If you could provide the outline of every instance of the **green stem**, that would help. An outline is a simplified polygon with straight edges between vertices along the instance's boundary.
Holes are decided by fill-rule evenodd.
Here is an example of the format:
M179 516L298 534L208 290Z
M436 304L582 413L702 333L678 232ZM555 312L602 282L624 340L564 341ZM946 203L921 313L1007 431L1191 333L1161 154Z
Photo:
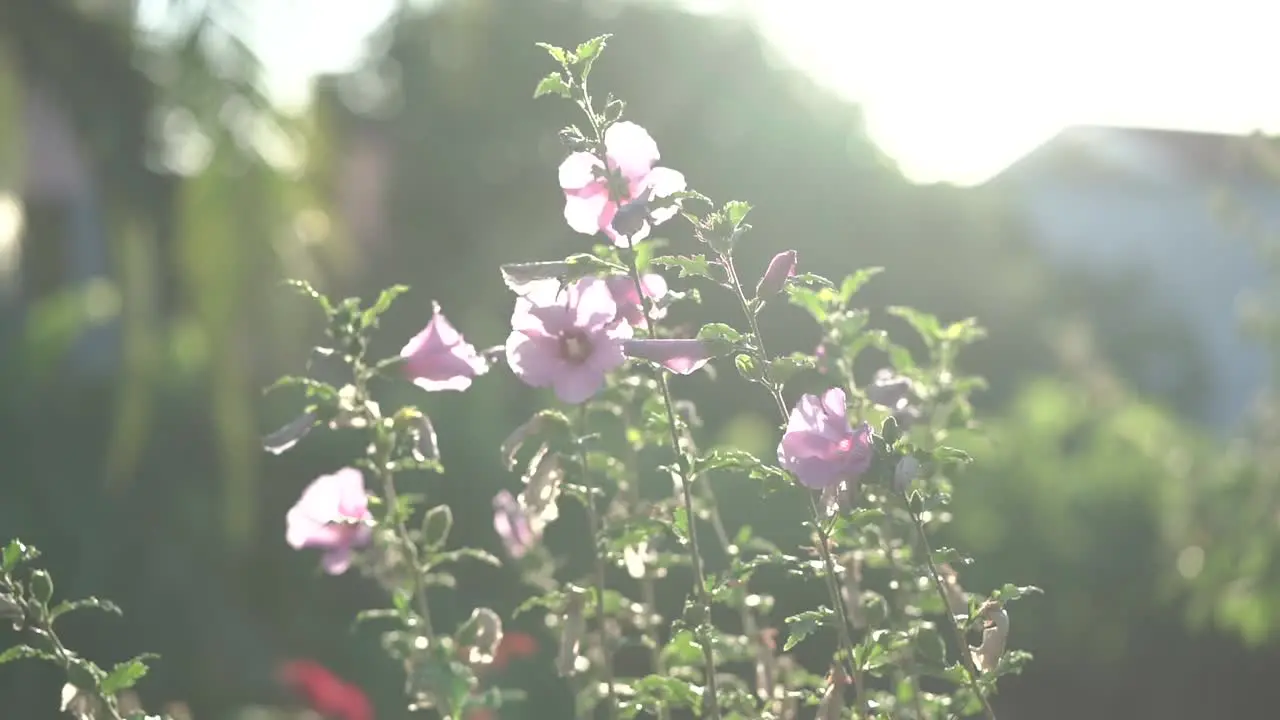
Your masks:
M932 551L924 524L920 516L911 506L909 498L904 492L902 498L912 519L924 556L927 570L937 593L943 604L945 621L950 628L958 648L962 664L966 670L968 688L980 699L984 715L988 720L996 720L996 716L988 699L978 683L979 672L969 651L969 647L963 632L951 612L946 589L932 557Z
M691 463L681 448L677 420L677 415L665 372L659 371L658 380L667 419L671 446L679 467L683 503L686 515L691 558L695 579L694 591L702 610L701 623L710 623L712 605L710 595L706 587L705 575L698 539L691 487L693 480ZM713 649L707 638L699 638L706 666L706 694L704 704L713 720L720 720L717 673ZM652 316L652 304L645 293L636 260L634 250L628 237L628 262L632 279L641 302L643 312L648 324L650 337L655 336L656 324Z
M618 706L610 645L607 635L607 625L605 613L606 568L604 558L600 547L601 539L601 525L595 498L595 488L587 482L590 477L587 464L587 456L579 436L577 444L577 452L582 474L583 483L586 487L589 530L592 540L594 567L594 580L597 602L597 629L603 662L603 667L607 690L608 708L608 717L616 717ZM588 426L586 405L582 404L579 411L579 433L585 432Z
M825 579L830 600L839 620L838 638L842 651L847 660L851 678L854 682L856 712L859 716L866 708L864 697L864 679L855 659L850 623L838 587L836 566L830 550L830 538L827 532L813 493L808 491L811 522L819 537L819 549L826 571ZM720 260L726 271L758 347L764 366L769 389L784 425L788 422L789 413L779 387L768 378L768 365L770 358L759 327L758 319L749 304L731 255L721 252Z

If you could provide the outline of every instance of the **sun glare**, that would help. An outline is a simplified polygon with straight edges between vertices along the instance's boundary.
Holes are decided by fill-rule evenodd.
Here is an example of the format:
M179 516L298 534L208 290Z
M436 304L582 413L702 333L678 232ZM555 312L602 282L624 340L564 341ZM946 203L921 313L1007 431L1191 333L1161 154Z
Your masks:
M971 0L962 4L944 0L744 0L762 29L778 48L827 86L863 105L874 141L898 161L903 172L918 182L981 183L1065 126L1075 124L1142 126L1233 133L1280 129L1280 94L1269 91L1280 54L1280 45L1272 42L1262 7L1247 0L1193 0L1177 5L1117 0Z

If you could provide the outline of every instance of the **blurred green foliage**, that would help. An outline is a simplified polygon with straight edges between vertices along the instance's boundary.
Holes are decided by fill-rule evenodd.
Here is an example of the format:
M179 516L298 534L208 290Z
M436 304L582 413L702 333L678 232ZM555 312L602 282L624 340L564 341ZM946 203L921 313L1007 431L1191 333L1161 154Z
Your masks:
M977 409L987 421L973 437L955 440L978 460L956 489L954 533L980 562L961 577L975 589L998 577L1046 588L1013 617L1013 633L1039 659L997 702L1011 717L1137 717L1234 717L1277 692L1263 671L1275 654L1242 648L1213 629L1226 627L1259 646L1271 641L1280 615L1280 568L1276 561L1276 413L1239 447L1225 447L1177 417L1203 396L1203 365L1190 330L1131 301L1142 288L1053 269L1035 252L1008 199L991 190L911 186L869 140L858 110L786 67L749 25L731 18L686 15L664 4L622 5L599 15L586 0L457 0L395 16L374 39L366 67L320 84L316 106L302 117L283 116L260 96L254 59L216 19L234 2L182 3L190 19L163 40L131 32L127 16L90 12L67 0L8 0L0 9L0 184L16 177L13 129L24 79L52 89L73 120L103 197L111 245L111 277L30 297L22 337L0 345L0 457L4 458L0 537L19 535L39 546L68 594L110 596L127 611L116 628L63 631L93 658L155 650L166 658L140 687L143 694L189 700L202 718L274 696L273 664L289 656L316 656L382 698L397 698L400 682L368 638L349 634L347 619L372 596L355 581L314 593L309 562L285 550L281 516L306 481L349 457L351 449L315 441L287 458L262 457L256 438L287 420L293 397L261 401L258 388L302 359L315 317L277 285L284 275L308 278L327 293L370 295L395 282L414 288L384 320L382 355L424 324L433 297L478 347L502 343L511 307L497 265L554 256L582 240L565 229L553 171L563 152L553 134L563 108L528 98L542 52L533 45L613 32L612 62L595 71L658 140L669 163L711 196L751 200L754 231L741 266L762 269L780 245L798 250L801 264L834 276L869 265L888 269L862 292L876 324L898 323L882 307L908 304L953 320L976 315L990 333L960 364L991 382ZM501 475L497 446L511 423L534 409L536 397L498 372L465 394L428 398L450 468L442 499L455 506L459 542L496 549L487 508ZM770 406L745 404L730 372L690 394L707 425L763 454L772 451ZM77 327L117 302L125 347L118 373L105 378L72 374L67 359ZM158 117L180 117L212 150L197 167L157 165ZM1127 389L1151 352L1178 356L1186 368L1175 390L1139 401ZM0 696L37 719L58 687L38 671L5 672ZM778 351L811 349L819 338L798 309L779 305L761 318ZM354 153L386 169L385 182L357 184L379 224L368 237L350 218ZM520 601L512 578L495 571L462 581L503 613ZM565 699L530 665L531 705ZM56 247L33 223L23 253L35 257ZM435 606L454 613L473 604L445 595ZM769 522L740 514L731 492L721 491L732 519ZM707 314L733 312L709 300ZM673 252L687 240L672 229Z

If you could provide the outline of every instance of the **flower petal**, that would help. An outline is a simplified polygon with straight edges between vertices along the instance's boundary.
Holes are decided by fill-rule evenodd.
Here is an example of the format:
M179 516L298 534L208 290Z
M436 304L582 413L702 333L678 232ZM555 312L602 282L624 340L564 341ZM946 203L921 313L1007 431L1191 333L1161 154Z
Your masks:
M627 180L643 177L647 174L660 157L656 143L649 133L641 126L633 122L623 121L612 125L605 131L604 140L606 155L612 165L618 169Z
M566 194L564 213L564 218L571 229L582 234L593 235L599 232L610 223L617 208L616 204L609 200L607 189L601 184L600 186L590 186L591 190L580 191L579 194Z
M618 312L617 304L607 282L601 278L587 277L580 279L570 291L571 297L570 301L574 312L574 327L585 330L600 329L613 322Z
M576 405L586 401L604 386L605 373L587 364L568 367L552 379L552 386L557 397L563 402Z
M564 371L566 365L560 354L559 343L556 338L545 336L532 336L520 331L514 331L509 335L506 345L506 355L508 364L514 373L524 382L533 387L544 387L550 384L556 376Z
M561 188L567 191L578 191L600 182L600 178L596 174L597 169L603 169L602 162L592 154L585 152L576 152L567 157L559 166L558 173Z
M652 361L675 373L687 375L699 369L715 356L708 344L696 339L641 339L625 341L624 352L630 357Z
M687 190L687 181L683 174L675 170L663 167L656 167L651 170L643 180L643 187L649 189L652 198L651 205L659 206L650 209L650 217L654 224L660 224L669 220L677 214L679 208L674 204L664 207L661 200L681 191Z

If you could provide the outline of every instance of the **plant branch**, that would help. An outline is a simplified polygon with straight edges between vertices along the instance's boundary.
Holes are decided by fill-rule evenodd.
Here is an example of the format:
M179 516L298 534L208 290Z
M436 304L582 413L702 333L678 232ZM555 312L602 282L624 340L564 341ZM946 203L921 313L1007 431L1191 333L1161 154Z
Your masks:
M966 671L969 689L977 696L983 707L983 712L987 720L996 720L996 716L988 699L978 683L979 672L969 651L969 647L963 632L951 612L947 593L936 565L933 560L931 548L924 523L919 514L911 507L910 500L904 491L902 498L912 519L918 539L922 548L928 573L935 589L943 603L945 619L958 646L962 664Z
M856 711L860 715L866 706L863 696L864 678L856 663L850 623L836 583L837 571L830 547L830 537L826 530L819 509L812 493L807 492L813 526L819 537L819 549L826 571L826 583L830 600L839 620L838 640L847 660L855 687ZM758 320L748 301L731 254L720 253L719 258L725 269L758 347L769 385L769 390L784 425L788 422L789 413L779 387L768 378L768 365L770 358L760 330Z
M597 602L596 610L600 650L603 657L603 667L609 704L607 713L609 717L617 717L617 699L611 650L607 635L607 626L605 614L606 567L601 548L601 524L595 498L595 488L587 482L590 477L587 464L587 456L580 435L577 439L577 453L582 475L583 484L586 488L589 530L592 540L594 568L594 579ZM585 432L588 425L586 405L582 404L579 411L579 433Z

